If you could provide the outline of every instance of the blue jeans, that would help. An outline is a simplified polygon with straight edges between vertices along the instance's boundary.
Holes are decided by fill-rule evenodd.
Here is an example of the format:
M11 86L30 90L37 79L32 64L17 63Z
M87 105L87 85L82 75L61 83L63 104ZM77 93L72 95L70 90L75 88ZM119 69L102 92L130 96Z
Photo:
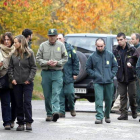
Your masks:
M11 115L10 100L10 89L0 89L0 93L1 103L2 114L2 118L4 123L3 124L4 126L10 124L11 122Z

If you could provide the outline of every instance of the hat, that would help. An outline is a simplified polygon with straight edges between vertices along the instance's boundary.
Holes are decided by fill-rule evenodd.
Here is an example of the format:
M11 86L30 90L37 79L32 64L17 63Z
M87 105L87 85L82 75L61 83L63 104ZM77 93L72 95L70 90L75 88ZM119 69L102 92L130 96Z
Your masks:
M50 35L58 35L57 30L55 29L49 29L48 34L48 35L52 36Z

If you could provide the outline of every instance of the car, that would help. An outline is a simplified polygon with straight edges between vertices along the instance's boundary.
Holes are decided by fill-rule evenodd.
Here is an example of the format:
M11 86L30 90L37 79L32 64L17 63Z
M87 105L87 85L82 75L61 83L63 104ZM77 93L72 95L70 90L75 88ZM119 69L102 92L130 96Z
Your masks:
M78 34L67 34L65 37L65 41L70 44L75 48L77 55L79 59L79 67L80 71L78 76L74 84L75 92L75 101L78 99L84 98L88 100L90 102L95 102L95 96L94 91L93 82L92 78L88 75L87 74L85 68L86 62L88 58L96 49L95 43L96 39L101 38L105 40L107 50L111 51L112 52L115 47L116 47L118 43L117 42L116 35L108 34L102 34L84 33ZM115 93L116 93L117 85L117 80L115 76L114 81L114 93L113 100L114 102L117 96ZM128 40L132 39L128 36L127 35L127 40Z

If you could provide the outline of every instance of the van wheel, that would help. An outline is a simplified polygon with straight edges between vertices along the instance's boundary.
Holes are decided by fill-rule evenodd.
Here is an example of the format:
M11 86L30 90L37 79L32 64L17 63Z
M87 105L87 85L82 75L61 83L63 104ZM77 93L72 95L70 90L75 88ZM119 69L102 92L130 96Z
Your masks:
M82 53L78 51L76 53L79 59L79 71L80 69L79 74L75 82L75 83L80 81L84 79L87 75L85 67L86 66L87 56L86 58L85 54Z

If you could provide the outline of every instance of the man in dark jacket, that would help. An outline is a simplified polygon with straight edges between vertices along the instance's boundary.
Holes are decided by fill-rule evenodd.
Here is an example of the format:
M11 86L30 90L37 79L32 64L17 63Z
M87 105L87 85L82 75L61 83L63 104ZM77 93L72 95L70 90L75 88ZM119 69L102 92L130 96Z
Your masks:
M119 119L117 120L128 120L128 116L127 99L128 94L129 96L129 100L133 118L137 118L137 114L136 110L137 106L136 101L136 73L135 69L137 60L138 58L138 54L135 48L130 46L126 41L126 37L124 33L119 33L117 36L118 45L114 51L114 54L117 60L118 64L117 81L118 79L118 92L120 95L120 106L121 116L117 118Z
M86 70L87 72L93 79L95 94L95 100L96 110L97 112L95 124L101 124L104 116L105 114L105 121L106 123L110 123L111 122L110 117L110 112L112 103L113 91L114 91L113 88L114 87L113 83L113 79L116 74L118 68L116 59L113 54L105 49L105 41L102 39L100 38L96 40L96 51L90 56L89 57L86 64ZM103 113L103 100L105 100L105 113Z
M64 36L61 34L60 33L57 37L58 40L65 44L66 49L68 54L68 62L64 65L63 72L63 87L60 94L60 117L65 117L65 98L69 99L68 100L68 103L70 111L72 116L76 116L74 101L75 96L74 95L74 80L76 80L77 76L79 73L79 62L78 58L76 54L76 52L72 46L66 42L65 41Z
M140 57L140 35L137 33L133 33L131 36L131 42L137 50L138 52ZM136 101L138 106L137 107L137 112L140 113L140 85L139 80L140 82L140 78L139 76L136 82Z

